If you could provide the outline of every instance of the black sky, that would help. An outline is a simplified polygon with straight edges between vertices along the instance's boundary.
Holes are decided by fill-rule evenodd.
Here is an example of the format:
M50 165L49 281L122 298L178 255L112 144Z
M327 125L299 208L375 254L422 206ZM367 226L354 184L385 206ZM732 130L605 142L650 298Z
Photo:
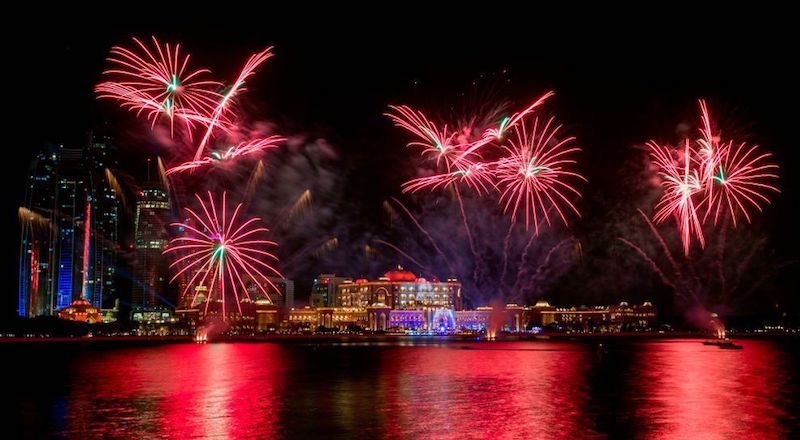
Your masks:
M700 11L676 6L667 12L624 11L582 11L579 6L562 11L516 9L490 5L484 10L433 13L394 3L380 6L399 10L301 10L220 10L216 17L185 17L156 5L151 18L140 4L141 20L119 13L101 17L59 12L20 14L20 31L6 30L6 91L11 93L4 154L6 165L2 218L11 237L2 258L2 315L16 308L18 241L17 208L21 203L28 161L46 142L78 143L92 127L114 117L109 106L96 103L92 94L109 48L134 36L156 35L164 41L181 42L199 64L213 66L216 74L231 76L248 54L274 44L276 56L259 73L249 98L263 102L263 112L289 131L310 133L327 138L347 156L362 160L369 189L354 195L371 204L397 192L397 184L406 176L391 170L405 158L398 135L381 114L389 103L409 103L425 108L444 108L472 89L473 80L488 88L504 83L502 96L520 103L553 88L557 94L550 107L568 124L585 149L585 173L592 182L586 216L602 215L604 201L614 193L619 162L630 155L631 146L653 137L670 137L677 124L694 116L694 101L701 96L747 126L754 140L774 152L782 168L781 192L765 216L780 254L797 259L798 235L794 215L800 171L797 137L798 105L798 30L788 11Z

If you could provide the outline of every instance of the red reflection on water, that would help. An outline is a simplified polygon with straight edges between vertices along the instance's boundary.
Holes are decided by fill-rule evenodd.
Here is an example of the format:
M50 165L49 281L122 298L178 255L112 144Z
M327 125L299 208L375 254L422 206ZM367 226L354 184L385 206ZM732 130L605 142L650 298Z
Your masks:
M791 389L797 374L796 362L785 346L766 341L743 341L744 351L727 351L690 341L611 342L608 352L598 352L595 345L582 342L530 342L454 343L421 346L410 343L335 345L326 344L292 345L253 343L164 345L144 348L107 348L78 350L56 369L73 366L66 379L68 389L52 403L57 434L75 437L170 438L553 438L771 438L785 436L796 419L797 400Z
M642 425L649 438L686 439L774 438L786 429L779 422L791 417L779 402L786 402L785 398L776 398L785 392L786 378L782 359L769 341L743 341L744 350L722 350L713 346L705 346L695 340L654 343L649 344L633 366L633 371L639 373L631 379L631 386L641 391L631 395L637 400L631 406L642 421Z
M415 348L409 357L388 357L386 376L381 393L386 399L383 406L375 409L383 413L384 425L381 429L384 437L439 438L452 438L456 432L459 438L589 438L601 435L594 430L592 417L587 417L586 399L589 392L585 377L595 353L583 345L554 343L540 344L499 342L487 344L472 344L452 347L448 349L433 347Z
M281 347L274 344L183 344L157 347L121 350L103 354L90 362L82 362L68 400L71 407L67 415L66 433L104 437L217 438L268 438L274 436L282 395L282 374L287 366L279 364Z

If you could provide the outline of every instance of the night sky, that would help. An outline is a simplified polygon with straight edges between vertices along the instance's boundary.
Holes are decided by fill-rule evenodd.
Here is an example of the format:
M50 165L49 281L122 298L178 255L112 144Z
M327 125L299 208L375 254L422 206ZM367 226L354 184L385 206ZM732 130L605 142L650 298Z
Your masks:
M795 225L800 165L796 133L800 112L798 105L797 28L789 13L695 11L690 9L643 13L637 18L623 18L623 11L603 11L615 19L602 19L589 11L579 18L562 11L499 11L492 8L448 14L414 14L410 6L389 20L357 18L358 9L343 20L319 10L314 18L297 11L263 11L263 15L231 10L231 19L164 17L163 10L153 14L159 20L119 20L119 16L32 20L21 34L7 36L6 91L13 93L5 120L6 195L3 199L2 218L10 235L2 263L2 317L16 311L19 226L16 211L22 200L27 166L33 154L48 142L78 145L92 127L130 121L132 116L95 101L92 90L100 75L108 49L135 36L157 35L162 41L181 42L198 65L209 65L217 76L231 77L250 53L274 44L276 56L265 64L249 86L248 100L256 103L260 114L288 132L324 138L361 171L345 186L346 197L367 207L399 193L399 183L413 175L410 153L403 148L406 139L382 114L390 103L406 103L434 111L464 106L491 92L520 105L552 88L557 94L549 105L584 147L579 167L590 183L584 188L583 219L573 226L575 233L588 238L625 193L623 165L634 153L633 146L652 138L671 140L678 123L695 121L695 99L705 96L724 121L736 121L756 143L772 151L781 167L780 193L766 210L759 226L770 235L770 250L782 260L798 259L800 238ZM791 301L796 278L775 298ZM143 165L132 160L126 171L141 177Z

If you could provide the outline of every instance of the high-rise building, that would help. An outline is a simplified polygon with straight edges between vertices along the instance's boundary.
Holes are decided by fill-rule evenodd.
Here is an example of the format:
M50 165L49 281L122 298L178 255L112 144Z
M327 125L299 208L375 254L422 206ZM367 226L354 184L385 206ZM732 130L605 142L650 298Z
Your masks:
M82 228L85 210L83 206L90 195L87 186L87 178L82 149L66 148L62 146L60 152L55 200L56 220L55 224L58 230L57 251L57 271L56 295L53 313L57 310L68 307L83 291L82 280L82 246L83 232Z
M119 297L115 280L118 262L119 244L119 224L120 202L119 186L113 173L118 167L116 148L113 142L108 136L100 135L95 135L91 138L91 142L87 157L87 161L92 171L90 176L93 189L93 203L92 224L94 237L93 260L92 265L94 269L92 279L93 286L92 297L97 299L91 303L97 307L112 308Z
M107 177L106 167L114 165L112 145L108 137L100 141L94 136L85 148L47 147L32 162L26 190L25 205L19 210L22 229L20 257L19 316L56 315L58 310L66 308L76 299L85 298L93 307L100 308L104 302L111 305L116 298L113 276L116 270L118 198Z
M21 226L18 315L27 317L51 314L54 298L53 294L56 278L56 259L55 248L57 237L57 230L54 226L55 212L54 208L55 202L57 171L59 152L57 147L49 146L38 154L31 163L26 186L24 204L19 211Z
M339 285L345 282L352 282L352 278L342 277L338 277L334 274L320 274L314 281L310 298L310 302L313 307L333 307L337 302L337 289Z
M274 277L267 277L277 289L278 293L277 298L273 298L274 303L284 309L288 310L294 307L294 281L289 279Z
M168 230L170 222L170 202L167 190L158 182L149 182L144 185L137 197L135 219L135 235L136 259L134 263L134 282L132 288L132 308L135 316L145 316L138 312L154 311L169 308L174 308L174 304L166 296L167 281L168 277L166 259L162 254L168 243Z

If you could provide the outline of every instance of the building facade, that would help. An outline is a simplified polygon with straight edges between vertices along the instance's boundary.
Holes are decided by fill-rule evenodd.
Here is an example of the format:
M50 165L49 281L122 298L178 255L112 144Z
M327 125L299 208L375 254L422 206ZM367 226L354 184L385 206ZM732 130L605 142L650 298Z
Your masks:
M92 206L92 225L93 243L91 268L93 268L91 280L93 304L104 309L112 309L119 299L116 279L119 260L120 240L120 199L125 196L117 192L120 190L113 172L119 167L116 147L111 137L95 133L90 140L91 144L87 154L86 161L91 169L90 178L93 189Z
M93 136L85 148L48 147L38 154L31 164L26 191L24 205L20 210L21 236L18 315L28 317L47 315L55 316L59 310L66 308L75 300L84 298L95 308L112 305L117 298L114 280L117 265L118 237L118 196L108 180L106 170L115 165L113 145L108 138Z
M58 237L58 229L54 226L56 222L55 198L56 192L57 169L59 161L59 147L51 146L39 153L30 164L23 205L18 212L21 225L18 292L18 316L28 317L50 315L55 306L55 298L54 293L57 280L57 269L58 260L55 253Z
M463 305L461 285L456 279L449 279L443 282L421 278L399 266L397 269L387 272L376 280L372 281L360 279L353 281L346 280L338 285L335 306L340 307L366 307L379 304L385 305L394 310L417 310L425 308L442 308L456 310L461 310Z
M623 300L619 305L568 307L555 307L544 301L539 301L534 306L526 308L525 315L526 325L530 326L545 327L551 325L567 327L574 330L590 330L599 329L609 331L619 331L652 328L657 324L657 310L651 303L646 301L640 305L631 305Z
M273 277L268 277L268 279L272 284L272 286L265 286L265 288L268 292L277 289L277 298L272 298L274 303L284 310L288 310L294 307L294 281L289 279ZM260 290L250 296L256 301L262 298L263 294Z
M343 283L352 282L351 278L337 276L334 274L320 274L314 281L310 298L310 304L314 307L332 307L336 305L338 301L336 296L338 292L338 286Z
M456 314L461 311L463 301L461 285L455 278L443 282L421 278L399 266L394 270L387 272L376 280L358 279L354 281L349 278L332 275L320 275L315 281L311 307L290 310L286 322L294 329L304 328L311 330L319 328L346 330L356 328L378 331L441 331L452 330L457 324ZM317 306L332 301L332 306Z
M535 306L524 306L509 304L499 307L479 307L473 310L458 310L442 307L420 306L416 308L392 308L384 304L374 303L365 307L350 306L294 309L288 313L287 322L292 329L314 330L320 327L332 329L347 330L355 326L371 331L385 331L407 333L432 333L441 334L485 332L487 336L494 337L500 332L524 332L543 327L555 326L557 331L571 331L614 332L653 329L657 322L656 308L649 301L639 305L630 305L626 302L608 306L556 308L541 300Z
M144 317L151 312L160 313L166 310L175 308L175 304L167 295L167 261L163 253L169 243L168 232L171 215L170 200L167 191L160 182L148 182L143 186L136 199L134 242L135 242L135 260L133 266L134 279L132 289L132 316L135 318L140 316Z

